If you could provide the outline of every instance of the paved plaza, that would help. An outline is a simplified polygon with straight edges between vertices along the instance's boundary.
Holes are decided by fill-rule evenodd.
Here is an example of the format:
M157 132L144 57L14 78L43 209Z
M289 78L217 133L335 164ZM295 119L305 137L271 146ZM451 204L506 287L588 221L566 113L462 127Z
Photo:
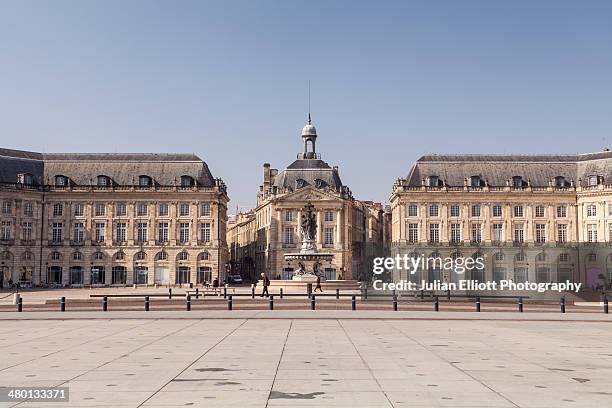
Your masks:
M245 312L214 312L209 319L185 312L145 312L4 313L0 314L0 386L68 386L70 391L70 407L112 406L117 407L301 407L605 407L612 401L612 319L603 315L522 314L516 321L517 313L438 313L432 321L433 313L387 312L290 312ZM0 403L0 407L57 407L64 404L25 402L20 404Z

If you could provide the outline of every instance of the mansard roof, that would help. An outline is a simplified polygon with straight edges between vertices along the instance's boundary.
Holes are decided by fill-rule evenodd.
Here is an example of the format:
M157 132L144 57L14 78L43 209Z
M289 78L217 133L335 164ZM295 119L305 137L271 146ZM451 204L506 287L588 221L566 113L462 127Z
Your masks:
M59 175L68 177L73 184L80 185L95 184L98 176L102 175L110 177L113 183L117 185L136 185L140 175L150 176L157 185L172 185L180 182L182 176L190 176L196 181L198 186L211 187L215 185L215 181L206 163L195 154L157 153L39 153L6 149L0 149L0 182L16 182L18 173L33 173L38 184L53 184L55 176Z
M587 178L594 175L602 176L606 182L612 182L612 152L605 152L570 155L426 155L417 160L408 174L407 181L407 186L421 186L423 178L437 176L446 186L463 186L465 178L469 180L473 176L478 176L491 186L505 186L509 180L516 176L521 177L526 183L529 179L533 186L548 186L550 181L558 177L562 177L569 182L573 180L577 185L580 179L583 185L587 185Z
M299 159L295 161L284 170L275 175L274 186L280 188L296 189L308 186L320 188L330 188L336 190L340 190L343 185L338 172L338 169L330 167L327 163L319 159Z

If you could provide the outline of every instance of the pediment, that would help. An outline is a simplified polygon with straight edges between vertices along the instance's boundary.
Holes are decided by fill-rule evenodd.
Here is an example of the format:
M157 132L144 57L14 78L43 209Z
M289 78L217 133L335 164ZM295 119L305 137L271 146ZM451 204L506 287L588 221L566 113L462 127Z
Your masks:
M312 187L307 187L285 195L280 199L283 201L317 201L342 200L342 198L326 192L317 189Z

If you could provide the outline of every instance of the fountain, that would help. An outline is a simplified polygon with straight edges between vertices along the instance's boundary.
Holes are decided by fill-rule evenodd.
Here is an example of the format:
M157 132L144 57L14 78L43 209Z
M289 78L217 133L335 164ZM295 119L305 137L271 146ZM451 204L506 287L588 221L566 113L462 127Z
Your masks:
M304 282L316 281L317 277L322 275L320 268L322 262L331 262L334 256L332 253L326 253L318 252L316 246L317 226L316 213L313 211L314 207L309 201L303 209L300 225L302 240L300 251L296 253L289 253L284 255L285 261L298 263L298 267L291 280L298 281L306 281Z

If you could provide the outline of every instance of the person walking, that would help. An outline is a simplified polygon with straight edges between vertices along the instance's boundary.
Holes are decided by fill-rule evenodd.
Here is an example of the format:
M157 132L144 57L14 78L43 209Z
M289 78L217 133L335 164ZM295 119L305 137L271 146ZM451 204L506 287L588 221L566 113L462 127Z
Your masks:
M268 289L269 284L270 286L270 281L266 274L262 272L261 274L262 288L262 292L260 297L269 296Z
M314 292L318 291L317 290L317 289L321 292L322 292L321 279L320 275L317 275L316 284L316 288L315 286Z

